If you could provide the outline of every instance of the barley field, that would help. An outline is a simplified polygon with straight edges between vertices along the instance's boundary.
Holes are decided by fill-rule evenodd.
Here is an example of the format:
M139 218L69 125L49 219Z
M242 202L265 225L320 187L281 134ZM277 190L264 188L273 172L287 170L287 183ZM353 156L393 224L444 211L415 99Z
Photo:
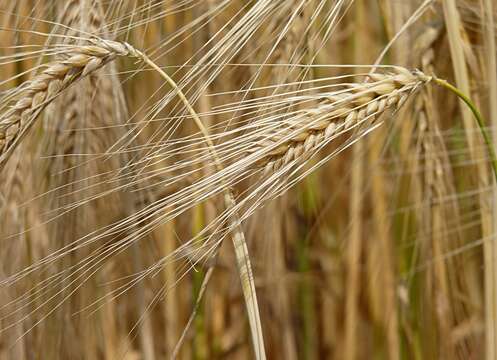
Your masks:
M497 359L497 133L497 2L493 0L0 0L0 359L108 359L112 360L207 359L390 359Z

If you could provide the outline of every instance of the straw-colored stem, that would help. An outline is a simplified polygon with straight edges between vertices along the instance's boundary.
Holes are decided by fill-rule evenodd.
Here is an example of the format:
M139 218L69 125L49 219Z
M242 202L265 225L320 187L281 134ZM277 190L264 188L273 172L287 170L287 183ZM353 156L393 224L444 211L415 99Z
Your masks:
M493 145L497 147L497 66L496 43L495 37L497 33L495 29L494 12L494 5L495 1L491 0L484 0L482 5L483 17L483 31L485 39L487 77L488 87L489 125L493 128L492 133ZM494 320L486 324L486 352L487 358L497 353L497 325ZM493 206L492 210L493 232L497 230L497 187L494 185L493 194ZM491 302L493 311L490 318L495 319L497 312L497 294L495 291L488 297ZM497 256L497 248L495 244L492 248L492 252L488 257L490 262L494 263ZM495 275L492 279L492 288L495 289L496 280Z
M265 353L261 322L259 312L253 275L245 237L238 216L234 213L232 217L230 226L232 234L232 240L235 250L238 270L248 314L252 337L255 355L258 360L262 360L266 358ZM202 133L211 153L216 163L218 170L222 170L221 163L207 129L204 125L184 94L171 77L170 77L158 66L143 53L137 51L139 57L148 65L158 72L177 92L178 96L184 104L198 127ZM229 189L229 187L225 187L224 199L227 210L234 208L236 204L233 195Z

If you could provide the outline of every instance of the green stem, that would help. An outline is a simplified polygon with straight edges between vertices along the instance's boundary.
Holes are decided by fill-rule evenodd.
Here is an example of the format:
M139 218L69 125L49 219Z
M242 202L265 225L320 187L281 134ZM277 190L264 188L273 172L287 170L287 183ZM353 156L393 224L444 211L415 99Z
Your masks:
M445 80L436 78L432 79L439 85L449 90L455 94L463 101L467 104L474 116L478 124L481 133L483 137L485 142L491 159L491 163L495 179L497 182L497 158L493 144L490 136L485 127L485 121L483 117L475 105L468 96L463 93L457 88L449 83Z

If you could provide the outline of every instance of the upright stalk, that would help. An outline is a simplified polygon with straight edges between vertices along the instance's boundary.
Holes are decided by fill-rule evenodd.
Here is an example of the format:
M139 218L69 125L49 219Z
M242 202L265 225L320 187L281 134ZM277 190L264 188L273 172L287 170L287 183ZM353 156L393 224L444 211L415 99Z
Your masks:
M496 42L495 37L497 33L495 29L494 12L495 0L483 0L482 7L484 22L483 27L485 42L488 89L488 114L490 122L489 125L492 126L492 134L493 144L492 151L497 144L497 65ZM486 346L487 358L493 355L497 354L497 330L495 321L493 321L486 326L491 331L486 336ZM493 230L494 234L497 230L497 187L494 186L493 193L492 210ZM497 312L497 294L493 291L492 296L493 319L495 319ZM493 263L497 258L497 247L493 246L492 252L489 258ZM492 280L494 287L496 282L495 276Z

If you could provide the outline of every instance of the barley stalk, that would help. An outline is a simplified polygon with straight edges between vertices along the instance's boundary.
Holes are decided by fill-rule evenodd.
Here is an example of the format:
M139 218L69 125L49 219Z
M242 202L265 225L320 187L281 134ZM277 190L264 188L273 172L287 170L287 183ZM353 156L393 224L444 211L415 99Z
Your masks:
M229 227L235 252L237 267L247 310L255 355L258 360L263 360L266 358L260 317L254 281L252 269L247 246L240 218L235 211L230 215L229 222ZM203 136L218 171L222 171L222 163L216 150L215 146L207 129L182 91L171 78L142 52L134 50L135 56L139 58L159 73L169 84L176 91L178 96L184 104ZM222 182L224 197L224 203L227 211L233 210L237 208L235 198L230 188L226 185L222 178ZM209 277L204 278L204 284L209 281Z
M495 12L495 1L483 0L484 23L485 45L487 51L486 58L487 72L488 70L489 114L490 124L493 128L492 134L493 144L487 144L494 149L497 144L497 67L496 42L495 37L497 33L495 29L494 10ZM497 287L496 285L497 279L495 275L489 280L485 279L486 283L486 296L487 302L491 301L492 305L486 305L487 312L491 312L486 316L494 321L487 321L486 328L486 352L487 359L497 356L497 325L495 318L497 315ZM494 183L493 199L492 218L493 234L497 229L497 190L495 187L495 181ZM494 262L497 256L497 248L494 243L491 255L484 254L490 261Z

